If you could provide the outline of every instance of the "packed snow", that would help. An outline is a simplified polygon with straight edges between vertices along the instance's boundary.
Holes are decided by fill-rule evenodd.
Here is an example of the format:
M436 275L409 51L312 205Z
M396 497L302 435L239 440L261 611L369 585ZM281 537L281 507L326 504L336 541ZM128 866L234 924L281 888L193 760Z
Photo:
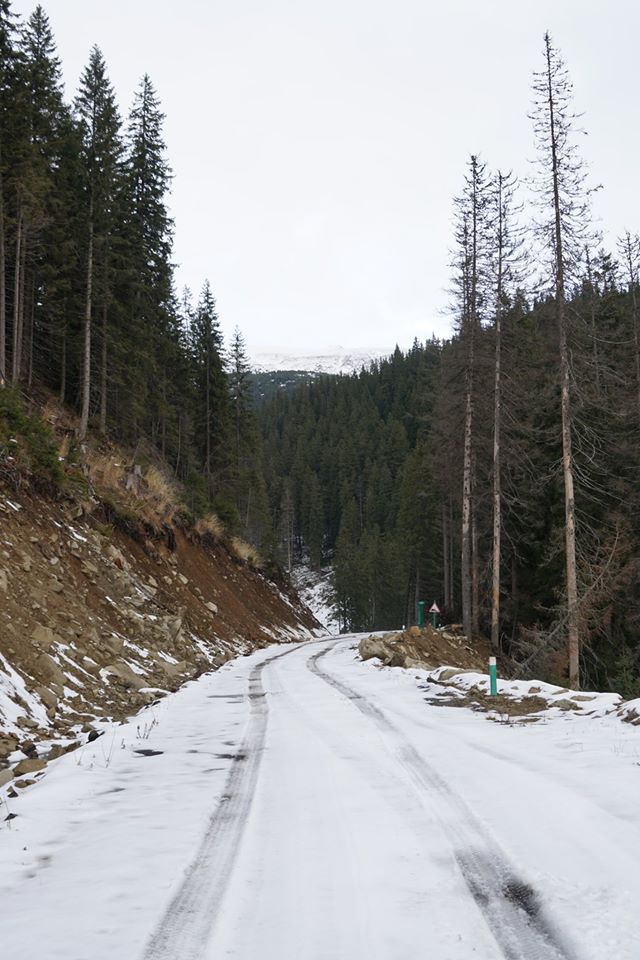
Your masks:
M431 672L388 668L358 658L356 637L275 646L236 660L190 683L123 725L103 724L100 739L50 764L41 781L10 800L4 787L0 836L0 893L3 953L52 960L235 958L239 960L413 960L422 954L441 960L636 960L640 953L640 808L640 731L596 698L594 715L550 708L535 724L487 722L487 715L462 707L436 705L428 694L444 682ZM484 683L483 674L455 676L454 683ZM510 690L511 696L528 695L524 685ZM543 689L550 700L560 693Z

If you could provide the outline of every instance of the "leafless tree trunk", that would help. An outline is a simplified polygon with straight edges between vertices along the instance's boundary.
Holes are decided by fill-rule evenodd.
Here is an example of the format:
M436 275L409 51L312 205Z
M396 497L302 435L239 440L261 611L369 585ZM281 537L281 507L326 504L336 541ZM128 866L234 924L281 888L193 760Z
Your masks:
M578 689L580 680L580 652L578 612L576 545L576 523L572 444L572 433L570 383L570 371L567 338L565 299L563 241L558 162L558 133L556 129L555 112L556 107L552 81L551 48L549 35L545 39L547 64L549 125L551 152L551 169L553 182L555 258L556 269L555 288L555 305L559 336L562 448L562 461L565 497L565 538L567 609L569 660L569 680L571 687Z
M503 254L504 248L503 199L502 195L503 181L502 173L497 174L497 213L498 217L497 232L497 266L495 338L494 389L493 471L493 523L492 556L491 619L491 644L494 651L499 652L501 647L500 638L500 600L502 520L501 511L502 500L501 495L501 411L502 394L501 373L503 285Z
M466 380L465 419L464 435L463 468L462 522L461 529L461 590L463 629L465 634L469 639L472 635L472 596L471 573L471 500L472 484L471 480L473 409L473 378L472 369L468 369Z

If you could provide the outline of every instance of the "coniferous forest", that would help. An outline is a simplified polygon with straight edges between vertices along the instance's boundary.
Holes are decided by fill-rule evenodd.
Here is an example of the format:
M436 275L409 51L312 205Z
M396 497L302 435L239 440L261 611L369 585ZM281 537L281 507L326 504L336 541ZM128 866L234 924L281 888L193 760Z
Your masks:
M383 628L416 621L416 600L437 601L448 621L462 621L465 634L490 636L496 652L512 656L523 669L599 688L611 686L631 697L640 693L639 505L640 349L638 298L639 237L627 232L608 250L590 212L592 188L577 148L570 77L560 55L547 34L539 71L534 75L532 116L538 156L529 181L520 184L510 171L490 168L477 153L469 157L458 197L453 199L450 300L456 330L450 340L419 342L356 376L313 383L267 404L263 416L272 504L279 512L279 528L294 550L306 551L314 565L332 557L340 618L347 629Z
M26 21L18 21L8 0L0 0L0 382L26 391L43 384L80 415L79 442L90 428L133 447L146 445L167 460L172 476L184 485L190 507L200 513L213 506L228 526L260 541L267 516L264 486L255 445L256 424L250 408L249 368L239 330L225 350L213 292L206 281L195 301L188 290L175 293L172 257L173 225L166 206L172 175L164 144L162 108L150 77L142 76L127 117L122 115L109 79L108 67L98 47L92 49L75 95L69 102L63 95L61 68L49 19L40 5Z
M94 47L72 98L65 97L52 29L42 6L23 22L12 13L10 0L0 0L0 380L6 392L48 389L77 412L79 445L91 430L136 449L145 446L163 458L195 513L215 510L229 528L253 540L270 562L288 565L304 554L316 568L332 563L338 608L344 629L387 628L414 621L417 600L437 600L447 621L461 621L468 636L482 635L524 668L585 685L614 687L626 696L640 695L640 482L640 421L639 236L629 233L606 245L589 209L593 187L578 152L570 77L550 36L545 37L530 106L538 158L526 182L472 154L452 207L451 264L450 303L456 329L448 340L419 342L355 376L325 377L273 395L256 411L241 332L224 345L214 293L206 280L197 298L175 289L172 256L173 224L166 205L172 174L163 138L163 112L151 79L144 74L126 117L117 102L103 55Z

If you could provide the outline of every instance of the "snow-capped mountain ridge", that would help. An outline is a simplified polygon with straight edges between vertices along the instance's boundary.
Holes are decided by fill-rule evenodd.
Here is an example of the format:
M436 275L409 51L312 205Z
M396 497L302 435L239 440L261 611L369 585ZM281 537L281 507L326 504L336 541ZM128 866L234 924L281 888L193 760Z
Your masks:
M391 355L392 349L386 348L345 348L338 346L323 348L281 348L273 347L250 350L250 363L254 372L261 373L287 370L304 371L329 374L348 374L359 371L363 366L368 367L374 360Z

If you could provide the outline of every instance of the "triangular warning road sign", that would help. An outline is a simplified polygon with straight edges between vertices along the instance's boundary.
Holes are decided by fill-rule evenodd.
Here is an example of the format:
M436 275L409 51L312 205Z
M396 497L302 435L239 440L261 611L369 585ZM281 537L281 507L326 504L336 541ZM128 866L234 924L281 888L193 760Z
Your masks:
M440 613L440 609L435 601L432 605L429 610L430 613Z

